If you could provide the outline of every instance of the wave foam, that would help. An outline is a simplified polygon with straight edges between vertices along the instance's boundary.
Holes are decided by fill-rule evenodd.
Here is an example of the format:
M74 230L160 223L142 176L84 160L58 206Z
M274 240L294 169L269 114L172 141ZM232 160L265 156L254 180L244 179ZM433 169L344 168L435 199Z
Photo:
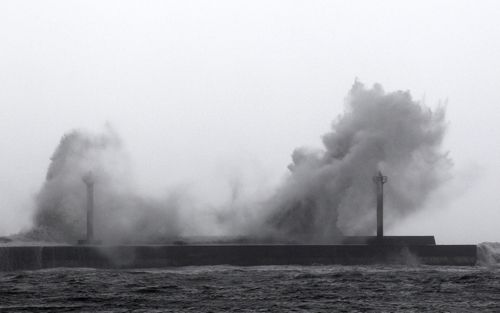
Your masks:
M483 266L500 266L500 242L484 242L486 243L481 243L477 245L477 260L476 265Z

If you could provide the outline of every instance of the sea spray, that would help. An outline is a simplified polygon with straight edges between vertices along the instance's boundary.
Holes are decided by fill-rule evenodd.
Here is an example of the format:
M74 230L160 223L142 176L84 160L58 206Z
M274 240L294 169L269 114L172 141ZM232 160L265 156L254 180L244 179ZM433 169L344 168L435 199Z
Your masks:
M500 266L500 243L496 242L485 242L477 245L477 261L476 265L483 266Z
M205 229L218 229L217 234L270 238L274 242L337 243L345 235L370 235L375 233L375 186L371 179L379 170L390 179L385 185L385 225L389 227L393 223L424 207L427 197L450 177L451 160L441 146L446 129L445 108L441 106L432 111L423 104L413 100L409 92L398 91L386 93L378 83L369 89L359 82L355 82L345 101L345 112L333 121L331 131L323 136L324 150L311 150L299 147L293 151L289 177L270 197L241 203L236 192L226 209L215 208L203 224L213 225ZM179 218L187 203L188 211L195 212L196 208L189 204L189 197L182 193L173 193L161 200L141 196L135 191L127 155L116 132L109 125L104 132L97 134L76 130L64 135L51 160L46 179L36 199L35 226L27 235L43 235L42 240L71 243L86 237L85 187L81 177L90 170L96 175L95 198L95 237L109 243L144 242L160 241L188 233L196 234L197 222Z
M451 161L441 147L446 128L444 107L439 107L434 111L413 100L409 92L398 91L387 93L377 83L370 90L356 80L346 99L345 112L332 123L332 130L323 136L324 151L311 151L305 148L298 148L292 153L291 176L266 205L269 213L265 222L269 234L305 242L337 242L342 235L374 234L375 228L375 194L372 176L381 171L390 178L385 187L386 193L385 216L388 225L422 208L430 193L450 177Z
M94 215L95 237L108 243L116 243L150 241L176 236L180 232L177 217L178 197L173 195L161 201L142 197L135 192L129 169L130 165L119 136L111 127L107 126L103 133L95 134L76 129L64 135L52 157L45 182L35 200L37 205L34 220L34 227L26 236L34 234L44 234L42 240L73 243L80 239L86 238L86 205L85 186L81 177L91 170L96 179L95 190L95 199L96 207Z

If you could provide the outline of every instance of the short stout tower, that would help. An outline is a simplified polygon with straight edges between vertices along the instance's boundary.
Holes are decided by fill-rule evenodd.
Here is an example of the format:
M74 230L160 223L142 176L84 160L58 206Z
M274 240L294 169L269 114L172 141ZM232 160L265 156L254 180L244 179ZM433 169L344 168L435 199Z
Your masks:
M387 180L387 176L383 176L381 172L379 171L378 175L373 177L373 181L377 184L377 239L382 241L383 235L383 185Z

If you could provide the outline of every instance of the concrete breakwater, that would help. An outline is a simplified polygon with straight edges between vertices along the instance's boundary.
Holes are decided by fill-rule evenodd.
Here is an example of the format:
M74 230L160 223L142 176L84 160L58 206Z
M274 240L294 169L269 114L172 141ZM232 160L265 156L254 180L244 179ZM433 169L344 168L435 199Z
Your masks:
M477 245L141 245L131 246L8 246L0 247L0 271L30 270L61 267L122 268L156 268L180 266L221 265L223 264L242 266L273 265L295 265L330 264L353 265L386 264L413 264L472 266L476 264L477 254Z

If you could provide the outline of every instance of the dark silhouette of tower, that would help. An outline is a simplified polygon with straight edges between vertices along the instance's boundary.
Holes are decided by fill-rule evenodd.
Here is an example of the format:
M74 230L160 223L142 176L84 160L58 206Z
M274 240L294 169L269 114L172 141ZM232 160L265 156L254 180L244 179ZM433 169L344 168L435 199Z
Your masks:
M373 177L373 181L377 184L377 239L382 239L384 235L383 234L383 185L387 180L387 176L383 176L381 172L379 171L378 175Z
M95 183L95 179L91 172L89 172L83 176L82 181L86 184L87 188L87 240L79 240L78 243L80 245L92 245L101 244L101 242L94 239L94 226L93 224L94 220L93 216L94 212L94 205L93 188Z
M82 180L86 184L87 188L87 238L88 242L93 241L94 237L93 232L93 212L94 208L93 197L93 186L95 182L95 181L91 171L87 175L83 176Z

